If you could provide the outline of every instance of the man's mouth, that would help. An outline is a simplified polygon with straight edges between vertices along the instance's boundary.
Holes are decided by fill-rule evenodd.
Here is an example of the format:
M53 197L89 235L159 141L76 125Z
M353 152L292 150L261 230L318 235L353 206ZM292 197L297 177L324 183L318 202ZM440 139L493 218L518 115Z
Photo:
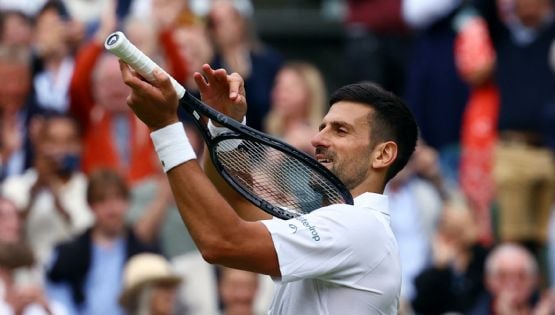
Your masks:
M320 155L316 155L316 160L321 164L327 167L329 167L329 165L334 161L330 158L325 156Z
M316 148L315 157L318 162L323 165L329 168L330 164L334 161L333 160L327 152L322 148Z

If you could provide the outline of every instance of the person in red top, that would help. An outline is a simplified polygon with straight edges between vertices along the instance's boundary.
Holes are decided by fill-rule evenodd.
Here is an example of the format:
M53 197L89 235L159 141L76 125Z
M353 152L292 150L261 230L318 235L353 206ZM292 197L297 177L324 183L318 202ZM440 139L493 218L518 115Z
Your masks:
M116 58L103 55L105 38L116 29L117 20L114 7L103 14L100 26L95 36L80 49L76 57L75 67L69 91L70 97L70 111L78 120L84 132L84 148L82 166L85 173L89 173L98 168L103 168L107 167L117 169L127 180L132 185L159 172L159 163L156 159L146 126L134 117L126 105L126 98L130 90L122 83ZM125 30L131 34L138 34L144 38L131 40L138 43L158 40L163 52L161 56L169 71L175 78L186 78L186 62L182 57L177 46L173 40L172 32L168 26L161 31L157 34L148 34L139 30L135 32L131 29ZM128 23L128 27L142 27L136 23Z

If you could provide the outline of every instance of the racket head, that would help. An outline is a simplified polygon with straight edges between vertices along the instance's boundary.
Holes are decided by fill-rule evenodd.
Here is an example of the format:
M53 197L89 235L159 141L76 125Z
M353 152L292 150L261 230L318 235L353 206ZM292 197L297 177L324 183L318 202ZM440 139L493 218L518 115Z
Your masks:
M230 185L252 203L273 216L283 219L289 219L331 204L353 204L352 195L339 179L310 156L287 145L270 137L251 137L236 133L227 133L214 138L208 147L211 158L216 169Z

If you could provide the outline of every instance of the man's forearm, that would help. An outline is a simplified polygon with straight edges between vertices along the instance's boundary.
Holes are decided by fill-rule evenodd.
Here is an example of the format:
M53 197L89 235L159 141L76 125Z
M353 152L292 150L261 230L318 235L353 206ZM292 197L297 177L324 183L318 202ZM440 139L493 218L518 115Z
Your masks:
M260 222L248 222L240 218L231 206L222 196L206 176L196 161L189 161L170 170L167 174L179 211L188 230L204 258L209 262L275 276L279 276L279 270L277 258L270 235L266 228Z

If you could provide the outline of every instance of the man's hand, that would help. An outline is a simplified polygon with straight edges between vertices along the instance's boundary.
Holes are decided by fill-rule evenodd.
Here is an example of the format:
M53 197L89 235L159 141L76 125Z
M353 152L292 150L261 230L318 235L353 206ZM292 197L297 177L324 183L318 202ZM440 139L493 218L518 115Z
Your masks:
M200 92L202 100L216 110L241 122L247 111L247 106L243 78L237 73L228 74L225 69L221 69L213 70L208 64L204 64L202 68L203 74L195 71L194 78Z
M142 121L153 131L179 121L177 114L178 98L175 90L168 75L164 73L159 69L155 69L153 73L154 78L153 82L147 82L124 62L120 60L120 68L124 82L131 88L131 93L127 99L127 103L134 112L138 118Z

